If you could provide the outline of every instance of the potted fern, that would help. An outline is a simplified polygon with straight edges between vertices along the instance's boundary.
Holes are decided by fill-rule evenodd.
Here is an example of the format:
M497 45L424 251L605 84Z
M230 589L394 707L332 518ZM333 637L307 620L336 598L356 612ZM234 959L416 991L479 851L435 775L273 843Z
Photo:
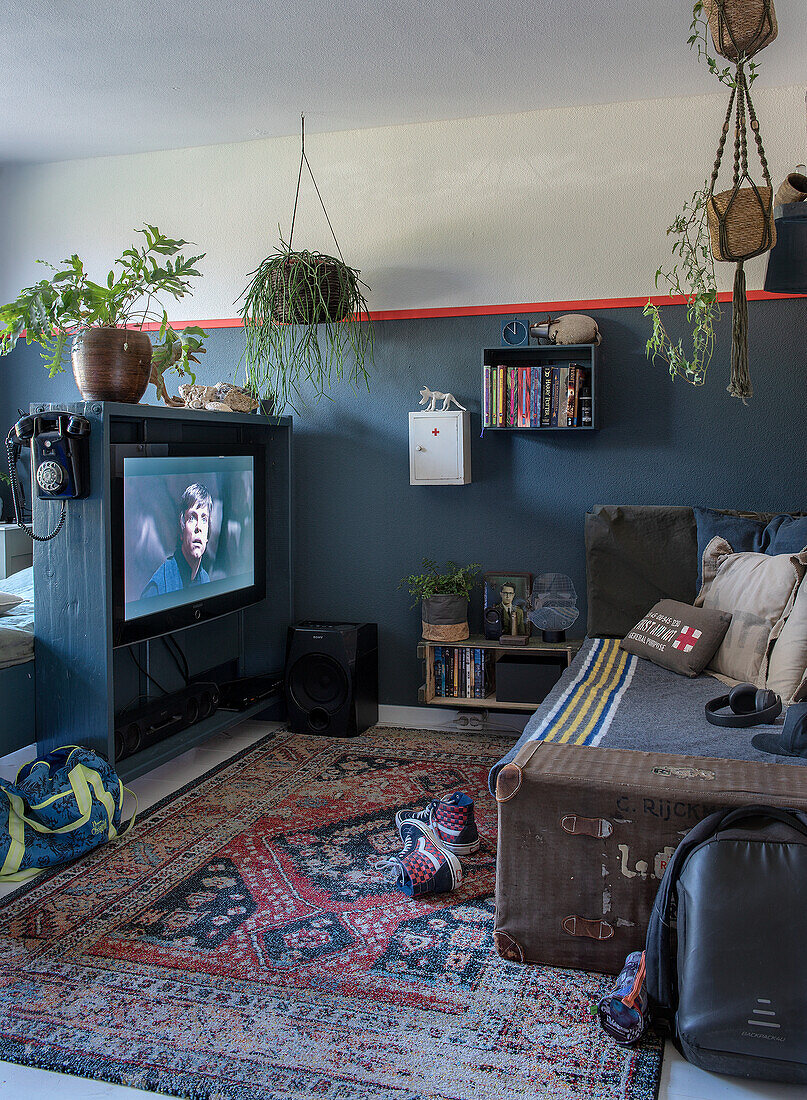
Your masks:
M196 380L189 366L204 349L205 332L197 326L187 326L179 332L172 327L158 297L163 293L178 301L191 291L191 279L200 275L195 265L204 255L185 257L180 252L188 242L165 237L156 226L144 225L145 246L127 248L115 262L104 285L89 280L80 256L74 254L58 267L39 260L53 272L50 277L22 290L14 301L0 307L0 356L10 353L23 334L27 343L39 343L51 378L64 370L64 359L70 350L75 380L84 400L139 402L151 380L161 396L168 400L162 375L169 367ZM160 322L154 346L143 326Z
M433 559L423 558L421 572L412 574L400 581L399 588L406 587L415 600L414 605L421 602L423 639L449 643L469 638L468 617L468 604L471 592L477 583L477 577L481 567L478 563L462 566L453 561L448 561L442 571Z

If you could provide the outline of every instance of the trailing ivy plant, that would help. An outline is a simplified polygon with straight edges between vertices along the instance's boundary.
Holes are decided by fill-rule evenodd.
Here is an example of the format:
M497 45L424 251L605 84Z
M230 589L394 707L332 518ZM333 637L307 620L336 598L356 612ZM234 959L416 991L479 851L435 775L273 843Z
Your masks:
M413 607L422 600L441 595L460 595L469 601L471 592L478 582L478 574L482 567L477 562L463 567L452 560L446 562L442 571L435 560L428 558L422 558L422 572L413 574L402 579L398 587L406 587L414 599Z
M0 307L0 356L10 353L24 332L26 343L39 343L51 378L63 371L73 337L91 327L142 328L146 323L160 321L153 353L153 364L160 375L169 366L195 380L189 365L204 349L205 332L197 326L188 326L179 333L174 330L159 299L160 294L179 300L191 291L191 279L202 274L194 267L204 254L184 258L180 250L189 242L167 238L157 227L146 224L139 232L145 236L145 246L127 248L115 262L104 285L91 281L79 256L74 254L58 267L41 260L36 261L54 272L50 277L22 290L14 301Z
M720 316L713 256L711 252L706 214L708 183L694 195L666 231L675 238L671 250L676 261L669 270L658 268L655 277L656 288L663 284L671 295L686 297L687 321L692 329L692 348L690 354L684 347L682 338L674 342L664 325L657 305L650 299L642 312L652 318L653 331L646 345L646 355L654 361L657 357L666 362L672 379L679 377L696 386L703 385L715 348L715 325Z
M695 0L688 42L689 47L697 50L698 59L705 61L711 74L728 87L733 88L736 84L736 64L732 62L723 68L713 55L713 47L710 43L710 31L708 17L710 5L708 0ZM750 60L747 66L747 82L749 86L756 79L758 67L754 61Z

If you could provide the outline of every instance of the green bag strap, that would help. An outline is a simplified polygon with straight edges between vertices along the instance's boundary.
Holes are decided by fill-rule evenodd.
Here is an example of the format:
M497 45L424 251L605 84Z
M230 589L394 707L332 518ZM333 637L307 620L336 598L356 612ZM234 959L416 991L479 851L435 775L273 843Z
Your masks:
M9 802L9 828L10 844L4 861L0 869L0 878L4 878L10 881L21 881L18 877L20 867L25 851L23 814L24 810L24 804L21 797L5 789L3 790ZM29 877L26 873L22 872L25 877Z

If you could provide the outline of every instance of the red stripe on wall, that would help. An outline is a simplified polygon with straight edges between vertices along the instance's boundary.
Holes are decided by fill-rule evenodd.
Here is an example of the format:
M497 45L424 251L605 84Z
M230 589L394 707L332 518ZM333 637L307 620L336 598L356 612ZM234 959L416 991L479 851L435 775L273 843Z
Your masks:
M434 318L444 317L514 315L529 313L534 314L556 314L561 312L644 307L648 300L648 296L634 297L486 305L371 311L372 320L377 321ZM204 328L243 328L243 320L239 317L177 322L172 322L174 329L192 323ZM789 293L785 294L772 293L761 290L752 291L747 294L748 300L761 301L807 297L807 295ZM682 295L649 297L657 306L686 304L687 298ZM719 302L731 302L733 293L727 291L718 293ZM157 323L143 325L144 330L156 330L160 327Z

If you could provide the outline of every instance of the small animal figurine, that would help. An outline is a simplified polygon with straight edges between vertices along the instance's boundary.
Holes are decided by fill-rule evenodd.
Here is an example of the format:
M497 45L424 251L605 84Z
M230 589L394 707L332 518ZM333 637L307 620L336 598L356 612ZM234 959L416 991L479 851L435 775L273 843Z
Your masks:
M549 316L546 322L540 323L534 323L530 325L530 333L533 338L538 339L544 338L551 343L562 345L569 344L583 344L588 343L598 345L602 342L596 321L587 315L577 314L566 314L553 319Z
M420 390L421 398L419 405L427 407L423 411L432 412L437 411L436 406L438 400L442 400L442 405L440 411L448 411L452 401L458 410L467 411L456 399L451 393L438 391L432 391L429 387L425 386Z

